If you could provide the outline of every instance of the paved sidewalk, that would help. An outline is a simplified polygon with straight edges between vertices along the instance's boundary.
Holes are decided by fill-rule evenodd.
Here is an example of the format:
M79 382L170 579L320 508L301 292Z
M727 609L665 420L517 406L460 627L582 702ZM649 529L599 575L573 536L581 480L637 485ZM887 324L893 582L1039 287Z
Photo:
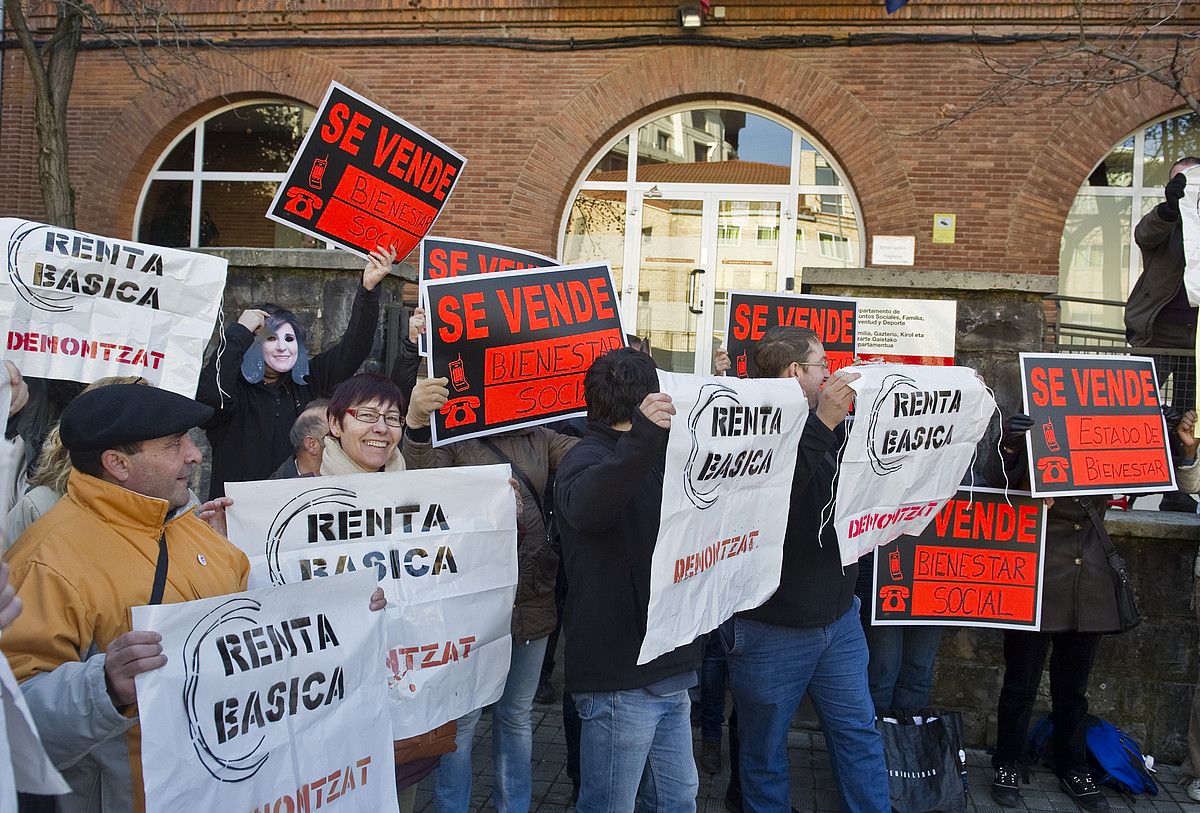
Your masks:
M565 744L559 704L551 706L535 706L533 715L534 735L533 766L534 789L532 810L550 813L565 813L574 809L571 800L572 785L565 772ZM817 733L793 730L788 737L792 769L792 803L799 811L838 811L839 807L822 737ZM1183 791L1178 767L1157 766L1160 789L1158 797L1141 797L1132 804L1110 789L1104 789L1114 812L1155 813L1166 811L1173 813L1200 813L1200 803L1193 803ZM1077 806L1059 789L1056 777L1042 766L1033 772L1030 785L1022 786L1023 810L1077 812ZM479 724L473 751L474 773L472 811L492 810L490 795L492 784L490 737L491 716L485 713ZM992 802L989 791L992 778L989 756L979 751L969 751L968 758L970 808L981 813L998 813L1003 810ZM697 807L701 813L724 811L723 801L728 777L727 767L713 778L700 771L700 790ZM431 780L426 779L419 788L416 811L432 813ZM698 759L700 742L696 733L696 754Z

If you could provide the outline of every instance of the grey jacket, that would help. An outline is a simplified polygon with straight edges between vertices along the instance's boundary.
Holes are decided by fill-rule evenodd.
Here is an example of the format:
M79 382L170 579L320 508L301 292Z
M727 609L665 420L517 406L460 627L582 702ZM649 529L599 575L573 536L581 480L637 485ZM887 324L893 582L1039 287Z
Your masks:
M1124 316L1128 341L1133 346L1151 346L1155 324L1161 311L1176 295L1183 283L1184 255L1181 219L1167 220L1159 214L1159 208L1155 207L1140 220L1135 228L1134 239L1142 253L1143 271L1130 294Z

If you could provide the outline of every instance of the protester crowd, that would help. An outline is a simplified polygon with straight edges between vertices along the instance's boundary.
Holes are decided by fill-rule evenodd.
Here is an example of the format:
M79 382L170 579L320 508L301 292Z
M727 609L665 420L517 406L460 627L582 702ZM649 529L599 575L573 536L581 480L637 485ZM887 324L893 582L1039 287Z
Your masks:
M735 614L710 635L638 665L650 591L650 564L659 526L666 438L677 413L650 355L631 346L597 357L584 377L587 425L529 428L433 447L429 420L450 395L446 378L417 379L417 338L424 326L424 312L415 313L398 362L388 375L357 373L369 355L379 316L379 285L395 257L382 249L368 261L342 338L310 356L304 326L288 311L266 305L242 313L206 363L195 400L129 380L98 381L68 403L44 437L21 437L38 448L27 491L9 516L0 598L1 645L33 711L45 745L74 792L56 800L23 798L23 809L124 811L143 807L135 677L166 662L157 634L130 628L129 607L226 595L246 589L249 560L224 537L227 482L498 464L510 464L518 497L518 581L512 615L512 663L500 699L492 709L493 802L499 812L531 809L531 712L552 638L561 623L565 685L579 812L695 811L699 777L692 742L692 691L704 696L703 769L718 772L726 676L732 697L728 809L777 813L791 809L787 734L805 696L817 711L842 807L851 811L890 811L888 771L876 717L884 711L928 707L940 628L872 628L864 610L873 562L842 566L832 525L823 525L858 374L851 367L832 374L821 340L807 328L772 327L753 348L758 377L794 380L811 409L797 443L779 589L762 606ZM1000 806L1019 806L1031 714L1044 665L1049 658L1053 763L1063 788L1086 811L1109 809L1087 762L1083 739L1089 674L1104 634L1119 631L1112 579L1105 559L1102 497L1057 498L1049 508L1041 631L1004 633L1004 681L998 699L993 796ZM482 708L424 735L395 742L395 776L403 810L411 810L415 785L429 775L438 811L466 811L471 800L472 748ZM1011 416L1000 445L1009 482L1025 479L1024 416ZM1194 412L1180 422L1179 487L1198 490ZM188 432L205 430L213 453L205 504L188 488L202 457ZM7 365L14 396L8 433L17 434L28 395L18 370ZM1200 696L1192 713L1192 754L1200 765Z

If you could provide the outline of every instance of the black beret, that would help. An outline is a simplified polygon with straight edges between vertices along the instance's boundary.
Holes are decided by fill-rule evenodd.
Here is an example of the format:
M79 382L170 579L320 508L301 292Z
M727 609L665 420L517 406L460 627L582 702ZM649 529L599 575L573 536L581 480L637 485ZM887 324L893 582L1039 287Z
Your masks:
M61 415L60 434L63 445L69 451L101 451L150 439L171 436L201 425L211 418L213 412L211 408L179 394L141 384L117 384L102 387L83 393L70 402Z

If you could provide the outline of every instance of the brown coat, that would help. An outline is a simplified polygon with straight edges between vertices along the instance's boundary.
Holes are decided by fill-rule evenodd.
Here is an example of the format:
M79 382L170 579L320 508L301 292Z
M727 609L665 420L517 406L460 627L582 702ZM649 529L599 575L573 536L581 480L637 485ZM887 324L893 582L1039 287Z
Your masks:
M1115 596L1115 588L1108 563L1098 531L1081 504L1081 500L1090 500L1102 520L1106 507L1105 496L1057 497L1047 516L1041 631L1049 633L1067 631L1107 633L1120 631Z
M539 500L544 503L547 484L565 453L577 443L578 438L563 435L543 427L533 427L507 432L487 438L522 470L537 491L536 500L522 482L520 487L524 504L518 543L518 583L512 623L513 636L523 642L547 637L554 629L557 621L554 596L558 565L558 554L549 543L543 515L538 507ZM408 469L433 468L500 464L505 462L480 440L470 439L435 448L428 442L416 441L406 432L402 442L402 452Z

